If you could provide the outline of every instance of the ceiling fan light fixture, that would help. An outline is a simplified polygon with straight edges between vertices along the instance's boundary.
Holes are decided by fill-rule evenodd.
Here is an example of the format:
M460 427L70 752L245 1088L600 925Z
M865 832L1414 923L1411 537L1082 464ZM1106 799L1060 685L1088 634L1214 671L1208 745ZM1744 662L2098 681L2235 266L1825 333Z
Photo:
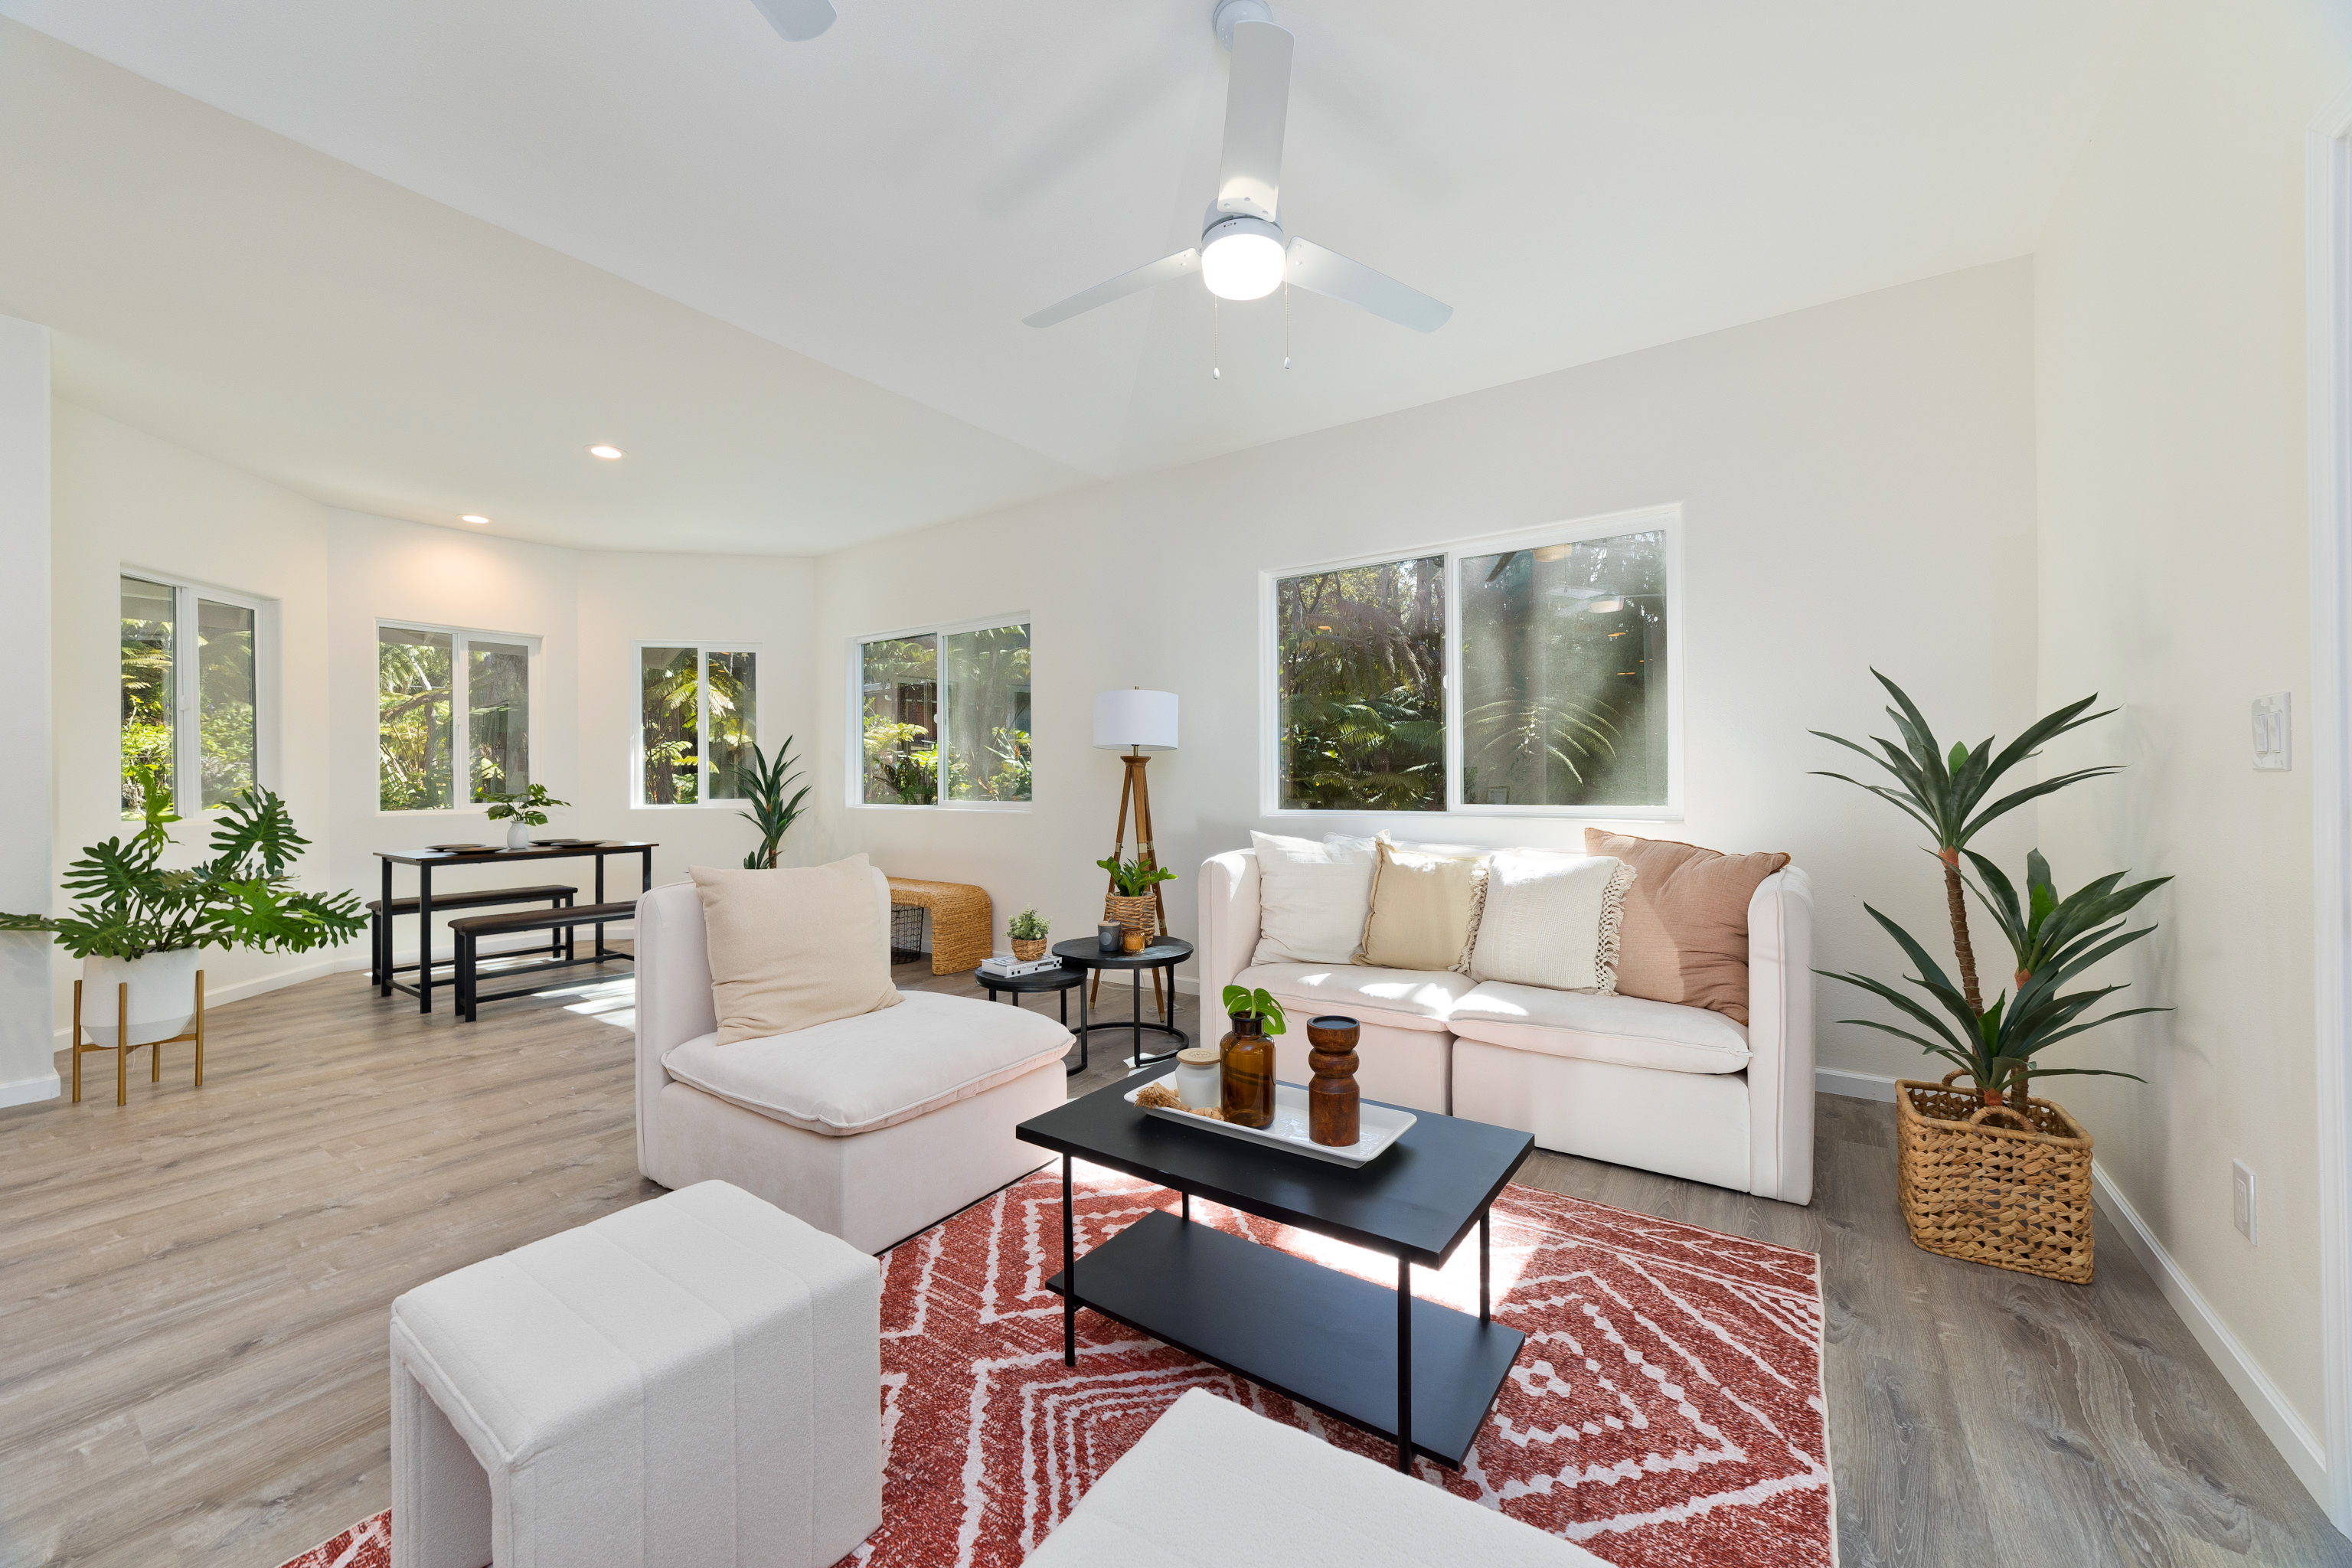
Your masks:
M1270 294L1284 281L1287 256L1279 227L1270 222L1249 216L1233 216L1217 222L1203 235L1200 265L1205 287L1220 299L1237 301L1255 300Z

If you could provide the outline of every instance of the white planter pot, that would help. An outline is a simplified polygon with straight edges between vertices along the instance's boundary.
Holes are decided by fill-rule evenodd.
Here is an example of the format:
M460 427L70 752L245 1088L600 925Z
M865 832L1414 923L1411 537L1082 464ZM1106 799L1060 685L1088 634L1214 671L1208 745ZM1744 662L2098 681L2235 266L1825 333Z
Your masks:
M508 847L511 849L529 849L531 846L531 829L519 818L510 822L507 838Z
M192 949L152 953L136 960L93 956L83 959L82 1024L98 1045L111 1049L117 1043L120 985L127 982L130 1041L135 1046L171 1038L187 1031L194 1022L195 973L200 964L201 952Z

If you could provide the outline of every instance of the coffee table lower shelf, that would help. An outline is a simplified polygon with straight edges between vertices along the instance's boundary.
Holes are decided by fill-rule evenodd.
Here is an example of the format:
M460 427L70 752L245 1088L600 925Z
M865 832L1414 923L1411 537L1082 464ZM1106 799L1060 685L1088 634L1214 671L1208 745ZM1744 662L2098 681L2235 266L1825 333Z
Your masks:
M1392 1443L1398 1439L1399 1314L1395 1290L1210 1227L1156 1211L1077 1258L1080 1305ZM1411 1448L1448 1468L1459 1469L1526 1337L1520 1331L1415 1297L1410 1315ZM1067 1295L1065 1276L1057 1273L1045 1285L1057 1295Z

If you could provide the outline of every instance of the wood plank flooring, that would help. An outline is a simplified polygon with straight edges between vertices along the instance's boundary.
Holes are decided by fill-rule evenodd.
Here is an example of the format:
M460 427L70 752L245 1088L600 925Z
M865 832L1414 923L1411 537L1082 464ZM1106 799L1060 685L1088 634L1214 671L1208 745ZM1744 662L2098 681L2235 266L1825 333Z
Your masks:
M185 1047L172 1048L160 1086L135 1072L128 1108L112 1105L110 1062L86 1100L0 1110L0 1565L272 1565L389 1503L385 1316L395 1294L443 1272L658 1194L635 1169L627 986L490 1005L472 1027L373 997L361 975L326 978L213 1012L204 1090L190 1089ZM2098 1284L2082 1289L1935 1258L1910 1247L1895 1209L1891 1108L1825 1096L1819 1103L1817 1202L1803 1209L1614 1167L1539 1152L1521 1179L1561 1192L1819 1252L1828 1310L1826 1378L1843 1565L2352 1565L2352 1548L2335 1533L2119 1240L2102 1226ZM1075 1091L1118 1077L1120 1042L1104 1035ZM900 968L900 984L971 993L971 983ZM1124 1014L1119 981L1108 981L1102 1011Z

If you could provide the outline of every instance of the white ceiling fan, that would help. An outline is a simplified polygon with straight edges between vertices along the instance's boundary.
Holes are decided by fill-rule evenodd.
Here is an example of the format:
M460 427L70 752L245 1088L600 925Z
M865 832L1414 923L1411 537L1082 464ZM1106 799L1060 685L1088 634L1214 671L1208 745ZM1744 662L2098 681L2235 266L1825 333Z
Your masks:
M829 0L752 0L754 4L774 29L788 42L810 41L824 33L836 20L836 14Z
M1024 318L1030 327L1048 327L1134 292L1198 271L1211 294L1237 302L1263 298L1286 283L1348 303L1422 332L1433 331L1450 318L1453 308L1351 259L1281 229L1277 208L1293 40L1291 33L1274 24L1267 0L1218 0L1212 18L1214 34L1232 52L1219 184L1198 246L1133 269ZM792 3L823 6L826 0L759 0L764 8Z

